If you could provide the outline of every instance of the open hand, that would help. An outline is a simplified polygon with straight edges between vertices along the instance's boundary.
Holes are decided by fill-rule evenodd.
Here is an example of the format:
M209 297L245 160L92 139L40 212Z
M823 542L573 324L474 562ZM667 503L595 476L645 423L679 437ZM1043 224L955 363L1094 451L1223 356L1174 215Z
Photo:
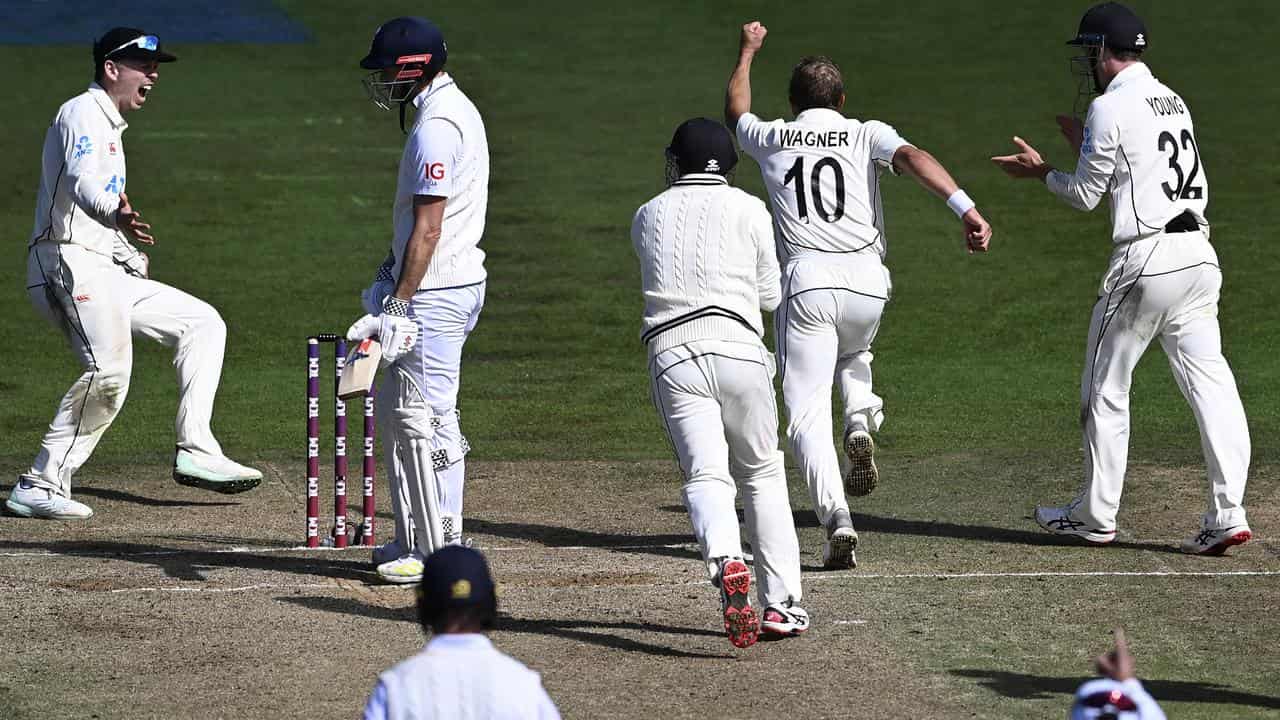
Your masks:
M974 207L966 212L961 219L965 227L965 237L969 255L978 252L987 252L992 234L992 228Z
M151 226L141 220L141 214L133 209L125 193L121 193L119 207L116 213L116 227L132 240L147 245L155 245L155 240L149 233Z
M1018 136L1013 136L1013 142L1019 147L1019 152L1011 155L991 157L992 161L1009 175L1016 178L1042 178L1047 174L1049 169L1044 162L1039 152Z
M740 51L744 53L749 53L753 54L759 51L762 47L768 29L758 21L753 21L743 25L740 43Z

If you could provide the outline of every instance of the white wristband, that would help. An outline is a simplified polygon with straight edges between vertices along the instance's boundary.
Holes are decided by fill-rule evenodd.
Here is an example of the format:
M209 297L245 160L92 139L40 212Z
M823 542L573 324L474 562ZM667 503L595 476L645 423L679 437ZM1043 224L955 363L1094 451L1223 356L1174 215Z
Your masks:
M976 203L969 197L965 191L961 189L957 189L947 200L948 207L955 213L957 217L961 217L976 206Z

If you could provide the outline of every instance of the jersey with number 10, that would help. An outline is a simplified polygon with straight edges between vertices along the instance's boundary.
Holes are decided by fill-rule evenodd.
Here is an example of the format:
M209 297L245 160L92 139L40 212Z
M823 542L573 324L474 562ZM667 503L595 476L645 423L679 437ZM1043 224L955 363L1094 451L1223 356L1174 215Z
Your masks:
M884 168L891 167L894 153L907 142L889 125L876 121L861 122L829 109L814 108L801 112L794 121L765 122L751 112L740 116L736 131L741 148L759 163L777 228L778 258L783 265L797 256L816 254L837 257L858 253L885 256L884 219L879 193L879 177Z
M1189 109L1179 95L1155 78L1144 63L1135 63L1114 76L1103 94L1092 101L1085 123L1083 141L1074 175L1054 170L1045 179L1050 190L1078 209L1092 210L1109 189L1115 244L1163 233L1167 223L1188 210L1202 227L1207 225L1205 212L1208 201L1208 183L1200 158Z

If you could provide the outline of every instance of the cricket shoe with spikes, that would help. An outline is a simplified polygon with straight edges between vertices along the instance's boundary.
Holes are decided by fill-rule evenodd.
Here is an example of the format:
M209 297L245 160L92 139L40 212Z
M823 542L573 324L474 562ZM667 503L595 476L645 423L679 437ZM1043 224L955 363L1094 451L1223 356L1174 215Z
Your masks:
M1194 536L1182 542L1180 548L1183 553L1210 556L1222 556L1228 548L1248 542L1253 536L1251 530L1246 523L1225 528L1212 529L1208 528L1203 528Z
M226 494L234 494L253 489L259 485L263 477L261 472L253 468L239 464L224 456L215 456L204 453L197 453L180 448L176 450L173 471L173 479L179 484Z
M878 485L878 470L874 461L874 442L869 432L859 429L851 429L845 433L843 447L849 464L844 479L844 486L847 494L855 496L864 496L870 494Z
M1036 522L1044 529L1054 534L1081 538L1090 544L1099 545L1109 544L1115 540L1116 533L1114 529L1110 530L1104 530L1091 527L1086 523L1075 520L1070 516L1069 508L1063 507L1036 507L1035 512Z
M716 584L720 589L725 630L731 643L737 648L746 648L756 643L759 631L759 622L757 614L750 604L751 578L750 570L743 560L737 557L725 557L720 560Z
M858 543L858 535L852 525L851 519L847 510L839 510L834 513L828 527L827 537L823 547L822 558L823 568L836 570L856 568L857 564L855 550Z
M789 600L784 603L777 603L771 604L765 608L760 625L761 634L776 638L797 636L807 631L810 625L810 619L807 611L795 605L793 601Z

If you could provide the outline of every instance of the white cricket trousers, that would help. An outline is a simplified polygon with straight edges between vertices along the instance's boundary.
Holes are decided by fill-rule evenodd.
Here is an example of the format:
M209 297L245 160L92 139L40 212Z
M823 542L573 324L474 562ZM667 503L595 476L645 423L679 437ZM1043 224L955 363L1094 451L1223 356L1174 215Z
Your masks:
M445 523L461 524L465 478L465 456L470 447L461 432L457 410L462 354L466 339L475 327L484 303L486 282L466 286L418 291L412 298L410 315L418 325L419 336L415 350L402 356L384 372L377 390L378 419L381 424L396 527L396 539L409 550L426 544L417 540L415 532L422 522L413 520L414 505L424 504L426 492L433 492ZM427 453L418 466L431 470L429 476L411 477L405 462L409 452ZM424 443L410 443L404 438L405 422L424 426ZM441 528L446 533L453 528Z
M179 401L175 426L178 448L221 458L223 452L211 430L211 418L222 365L227 327L213 306L182 291L159 282L128 274L111 259L73 244L39 242L28 253L28 296L34 308L49 322L62 330L84 371L62 399L27 477L36 484L69 496L72 476L87 460L125 402L131 376L133 335L153 340L173 350L179 388Z
M787 265L782 288L783 301L774 318L784 400L788 414L787 437L807 484L814 510L825 527L837 511L849 511L832 431L832 383L837 382L843 399L845 429L878 430L883 421L883 400L873 392L871 350L891 288L889 274L877 255L857 254L850 256L800 256Z
M683 497L703 558L714 581L713 558L743 556L735 503L736 487L741 485L747 534L753 548L759 599L763 605L802 599L799 547L787 490L783 454L778 450L777 413L773 387L774 363L770 352L760 343L707 340L683 344L656 354L649 362L653 400L675 452L684 477Z
M1202 231L1159 235L1115 247L1090 324L1081 389L1085 482L1069 509L1073 518L1102 530L1114 530L1126 471L1129 434L1129 394L1132 372L1151 341L1158 337L1178 386L1191 407L1199 428L1209 483L1208 506L1201 523L1207 528L1223 528L1246 523L1243 501L1250 458L1250 442L1245 415L1232 373L1222 353L1217 311L1222 278L1215 251Z

